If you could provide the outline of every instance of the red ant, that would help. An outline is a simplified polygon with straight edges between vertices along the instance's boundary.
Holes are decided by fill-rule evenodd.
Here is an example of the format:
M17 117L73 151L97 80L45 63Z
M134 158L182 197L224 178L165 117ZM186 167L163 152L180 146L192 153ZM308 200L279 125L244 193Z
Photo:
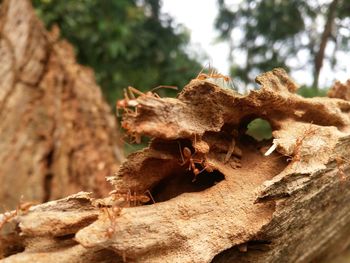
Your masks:
M117 116L119 116L119 110L122 109L127 113L130 114L132 111L129 110L128 107L135 107L137 104L134 102L130 102L135 99L135 98L132 92L130 91L133 89L137 90L136 89L130 86L129 86L127 90L125 89L123 89L124 97L125 98L121 100L117 100L116 104L116 108ZM132 95L132 99L129 98L128 91L130 95L131 93Z
M340 180L343 181L347 180L346 179L345 168L344 169L345 163L349 163L349 160L347 158L343 157L336 157L335 159L338 170L338 175L340 176Z
M131 140L130 143L134 143L139 144L141 143L141 135L138 133L134 131L130 131L130 126L129 128L128 122L122 122L122 125L123 129L127 130L128 131L128 135Z
M316 133L317 129L312 127L312 123L311 123L309 128L305 129L303 135L297 138L295 144L292 155L291 161L293 161L290 163L300 162L302 157L302 153L301 151L303 144L308 137L310 137Z
M205 165L202 170L199 170L196 166L195 164L199 164L203 166L203 160L194 159L193 157L196 153L196 152L192 154L192 153L190 149L191 148L185 147L182 149L180 144L178 141L180 153L182 161L182 162L180 165L182 166L188 163L189 165L188 170L190 171L191 169L194 175L194 180L193 178L192 182L196 181L196 177L205 170L212 172L211 166Z
M153 92L158 89L165 88L177 90L178 88L174 86L166 86L162 85L164 86L159 86L152 89L152 90L145 93L142 92L133 87L130 86L126 89L124 89L124 99L116 101L116 106L117 116L119 116L119 109L123 109L127 115L132 116L136 116L137 112L137 108L138 102L137 103L136 98L135 94L136 94L141 97L152 97L159 98L159 95L157 93ZM141 135L136 132L128 132L132 138L132 142L136 143L137 144L141 143ZM130 130L127 122L122 122L122 127L126 130ZM136 111L133 111L127 107L134 107Z
M158 86L154 88L150 91L148 91L144 93L131 86L128 86L128 88L124 90L124 99L116 101L117 116L119 116L119 109L123 109L127 114L135 114L135 112L131 113L128 109L128 107L136 107L139 103L135 100L136 98L135 94L142 97L154 97L159 98L159 96L157 93L153 92L158 89L165 88L176 90L178 90L179 89L175 86L171 86L161 85L163 86Z
M107 215L109 219L110 223L110 225L107 229L106 231L106 235L109 239L113 238L114 235L116 231L116 223L117 217L119 217L121 212L121 208L117 206L113 206L111 210L112 210L111 214L108 208L104 208L103 210ZM124 251L122 254L123 263L124 262L126 262L126 255Z
M108 208L104 208L104 210L108 217L110 222L110 226L107 228L106 233L106 234L108 238L112 238L116 230L116 220L118 216L119 216L121 212L121 208L116 206L113 206L112 209L112 213L110 213Z
M228 76L226 76L217 72L216 70L212 70L209 74L206 74L201 72L197 75L196 79L202 80L211 79L209 78L217 79L222 78L224 81L229 82L231 81L231 78Z
M117 198L121 198L124 199L122 200L127 202L127 206L130 207L132 202L133 202L134 206L138 205L138 203L146 203L150 201L151 200L152 200L154 204L155 202L149 190L145 192L150 196L144 195L146 194L140 195L136 194L136 191L132 194L130 190L126 193L122 193L117 190L113 190L108 194L113 196L115 202ZM116 205L113 205L112 209L111 207L112 212L110 212L108 208L103 208L104 211L107 215L111 224L110 225L106 230L106 234L108 238L112 238L115 232L116 226L116 219L120 216L121 210L125 207L120 207Z
M16 216L20 215L20 213L24 214L28 212L31 206L35 204L32 202L24 202L26 203L21 203L17 206L16 210L6 212L2 214L0 214L0 230L2 229L5 224L13 220Z
M136 192L135 192L132 194L130 190L126 193L122 193L117 190L113 190L108 194L111 195L112 195L114 200L118 199L116 198L121 198L128 203L128 205L129 207L132 203L133 201L133 205L136 206L141 203L142 204L148 203L151 199L154 204L155 202L155 201L150 191L149 190L145 191L145 194L136 194Z
M231 78L222 74L218 73L219 72L215 69L211 67L210 63L209 62L208 71L209 71L208 74L204 73L203 72L206 67L206 66L202 68L202 69L197 76L196 79L202 80L211 79L209 78L217 79L222 78L224 81L229 82L231 81Z
M218 85L222 87L227 87L231 89L237 89L232 79L228 76L218 73L218 71L214 69L211 69L208 74L204 73L203 72L202 74L203 68L197 76L196 79L201 80L206 80L213 83ZM220 83L216 80L221 79L222 79L222 83Z

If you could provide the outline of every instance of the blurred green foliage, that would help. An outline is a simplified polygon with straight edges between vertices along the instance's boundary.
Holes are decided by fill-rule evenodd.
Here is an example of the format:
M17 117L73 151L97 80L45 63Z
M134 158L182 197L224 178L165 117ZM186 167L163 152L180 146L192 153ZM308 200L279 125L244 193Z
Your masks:
M328 89L310 89L309 87L303 86L299 88L297 92L298 94L306 98L319 97L325 97L327 94Z
M272 138L272 130L271 126L269 122L265 120L260 118L257 118L253 120L248 124L246 134L252 137L258 141L267 140L268 140Z
M144 91L160 85L172 85L181 88L200 71L202 67L196 57L191 57L186 51L186 46L189 41L189 35L183 27L175 24L171 17L160 13L160 0L69 0L65 1L53 0L32 0L38 14L43 20L48 28L55 24L59 26L62 37L67 39L72 43L76 50L78 61L93 68L95 72L97 80L109 102L114 103L116 99L122 97L122 89L130 85ZM161 92L173 95L175 91L162 90Z
M251 83L258 74L268 71L276 67L283 67L288 71L309 70L313 78L313 88L317 89L320 69L325 62L334 70L342 57L337 55L339 51L347 52L350 44L350 0L311 1L297 0L244 0L240 1L218 0L219 13L216 19L215 26L219 33L220 40L228 42L230 48L231 74L246 84ZM329 53L325 53L327 43L329 48Z
M187 54L186 48L189 42L189 35L185 28L174 23L173 19L169 16L160 12L161 0L69 0L65 1L53 0L32 0L37 12L48 28L55 24L59 26L62 37L67 39L72 43L76 50L78 61L94 69L97 80L109 102L114 103L117 98L121 98L123 89L130 85L144 91L160 85L172 85L181 88L202 69L197 56ZM227 5L225 0L218 0L219 6L219 13L215 25L220 33L221 40L229 42L232 56L233 52L243 52L246 57L246 64L231 64L231 75L239 77L244 83L251 83L255 76L276 67L285 67L288 71L287 59L296 57L300 50L307 49L314 55L316 45L311 38L304 44L301 38L308 29L304 19L314 20L321 7L299 0L288 1L266 0L243 0L233 8ZM248 126L247 134L259 140L271 138L271 128L269 122L258 118L251 122ZM324 96L326 91L303 87L297 92L304 97ZM142 147L148 142L144 139L140 147L126 144L127 153ZM242 36L234 39L233 33L238 27ZM177 92L169 90L160 90L167 95L173 95ZM340 41L345 45L349 42L344 36ZM338 13L338 17L347 17L344 11Z

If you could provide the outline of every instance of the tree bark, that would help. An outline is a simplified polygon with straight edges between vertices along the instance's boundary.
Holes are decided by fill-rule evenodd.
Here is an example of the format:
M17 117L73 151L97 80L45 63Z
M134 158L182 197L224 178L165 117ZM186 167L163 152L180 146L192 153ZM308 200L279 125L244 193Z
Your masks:
M101 197L111 188L105 181L105 177L114 173L122 159L115 120L96 83L91 69L76 64L73 47L64 40L59 40L59 32L56 27L49 34L37 17L29 1L25 0L4 0L1 6L0 27L0 146L0 203L8 208L14 208L18 203L21 196L26 200L42 202L63 197L81 190L92 191Z
M318 262L332 258L350 245L350 182L349 178L350 160L350 101L334 98L303 98L295 94L298 87L280 68L257 77L261 89L243 96L218 85L219 81L210 77L192 80L176 98L160 98L147 93L127 102L128 109L124 112L123 125L131 136L145 135L153 138L149 147L128 157L121 167L117 175L109 178L116 190L104 199L94 199L87 193L80 193L64 199L37 206L22 212L13 220L18 226L3 242L2 249L5 262L47 262L54 258L58 262L118 262L122 261L143 262ZM273 140L258 142L245 134L247 125L254 118L262 118L269 121L273 130ZM147 202L146 191L150 191L156 203Z
M319 49L315 56L314 63L314 79L313 88L317 90L318 89L318 85L320 72L322 68L325 54L326 47L329 39L331 36L334 23L335 16L338 3L338 0L333 0L329 7L328 12L326 23L322 34Z

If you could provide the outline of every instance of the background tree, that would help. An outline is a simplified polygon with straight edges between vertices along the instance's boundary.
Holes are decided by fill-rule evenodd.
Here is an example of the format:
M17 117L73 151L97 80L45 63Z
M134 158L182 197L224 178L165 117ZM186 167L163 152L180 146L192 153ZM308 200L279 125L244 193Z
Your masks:
M218 0L219 14L214 25L220 33L221 40L229 42L230 48L231 73L246 83L250 82L257 74L270 69L281 66L291 71L300 70L308 70L312 72L313 78L313 87L316 91L319 86L319 77L321 69L326 60L334 68L338 62L337 52L347 50L350 38L349 29L350 22L348 18L350 5L350 1L343 0L321 1L307 1L295 0L289 1L267 0L244 0L237 4L230 4L225 0ZM234 62L238 52L245 55L244 63L240 64Z
M57 30L47 31L36 15L30 0L5 0L0 7L0 139L0 199L1 209L15 209L22 197L26 201L44 202L84 190L93 192L96 196L105 196L112 188L105 178L116 172L124 157L117 128L116 121L97 84L91 69L80 65L76 62L73 47L66 41L60 39Z
M186 46L189 40L189 36L184 28L175 24L172 18L167 15L160 13L161 0L112 0L108 1L88 0L67 1L35 0L33 2L39 15L48 27L56 24L60 27L62 37L66 38L75 46L79 63L93 67L97 79L109 101L114 103L116 98L122 96L122 89L130 85L143 90L149 89L161 84L182 87L201 70L201 66L197 59L188 55L186 51Z

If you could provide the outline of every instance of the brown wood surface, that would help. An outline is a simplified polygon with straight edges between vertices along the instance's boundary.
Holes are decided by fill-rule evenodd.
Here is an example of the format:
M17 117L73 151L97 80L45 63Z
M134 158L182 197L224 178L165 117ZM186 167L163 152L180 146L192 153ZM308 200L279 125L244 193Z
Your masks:
M116 175L109 178L115 188L114 193L102 199L94 199L87 193L80 193L64 199L33 207L28 211L20 211L13 221L19 227L3 238L3 262L21 262L26 261L45 262L54 258L61 262L199 262L327 262L345 250L350 243L350 207L349 153L350 149L349 120L350 102L335 98L320 98L306 99L294 94L298 87L280 68L257 77L257 81L262 88L245 96L219 86L210 78L202 80L195 79L186 86L176 99L160 98L151 94L142 95L129 103L130 107L124 114L123 125L132 136L147 135L153 138L149 147L128 157ZM246 123L257 117L265 118L272 124L273 140L258 142L245 134ZM156 202L142 203L148 190ZM191 156L181 156L180 151L187 147L192 152ZM264 154L274 143L277 149L268 156ZM194 167L207 168L195 177ZM190 166L191 160L195 162L195 167Z
M81 190L91 191L101 196L109 191L109 186L104 178L116 172L122 158L115 120L96 83L92 70L76 64L73 47L65 41L59 39L59 33L56 27L49 34L36 16L29 0L4 0L1 6L0 25L0 169L0 204L8 209L15 207L21 199L41 202L63 197Z
M86 192L81 192L56 201L28 207L22 204L17 211L0 214L0 227L3 234L0 240L0 262L199 262L328 262L350 245L350 182L349 178L350 126L350 102L344 99L346 85L339 91L334 86L332 98L303 98L295 94L298 87L281 68L257 76L260 89L243 96L220 85L220 76L203 76L190 82L176 98L160 98L150 92L126 102L122 124L131 137L149 136L152 140L148 147L129 156L116 175L107 177L115 188L114 192L99 199ZM1 63L0 73L12 86L2 85L1 134L6 155L1 151L1 187L6 186L5 191L15 186L8 173L18 177L20 184L32 185L41 189L34 191L40 199L47 195L43 186L49 173L54 175L50 183L49 198L78 190L78 182L88 187L96 180L102 182L118 159L112 154L115 140L111 140L115 124L100 117L110 114L98 90L87 71L74 63L70 46L44 33L40 22L26 10L32 10L27 0L5 1L1 18L1 50L7 50L1 58L12 63ZM266 119L271 125L273 139L259 142L246 135L247 124L256 118ZM58 192L55 186L61 182L67 182L63 192ZM42 167L28 175L29 169L20 167ZM14 152L17 164L9 164ZM272 146L276 148L271 154L265 155ZM17 33L13 28L22 28L28 28ZM67 170L75 168L74 177ZM35 40L31 50L27 43ZM51 47L35 49L42 44ZM102 173L92 173L96 167ZM22 165L30 161L32 166Z

